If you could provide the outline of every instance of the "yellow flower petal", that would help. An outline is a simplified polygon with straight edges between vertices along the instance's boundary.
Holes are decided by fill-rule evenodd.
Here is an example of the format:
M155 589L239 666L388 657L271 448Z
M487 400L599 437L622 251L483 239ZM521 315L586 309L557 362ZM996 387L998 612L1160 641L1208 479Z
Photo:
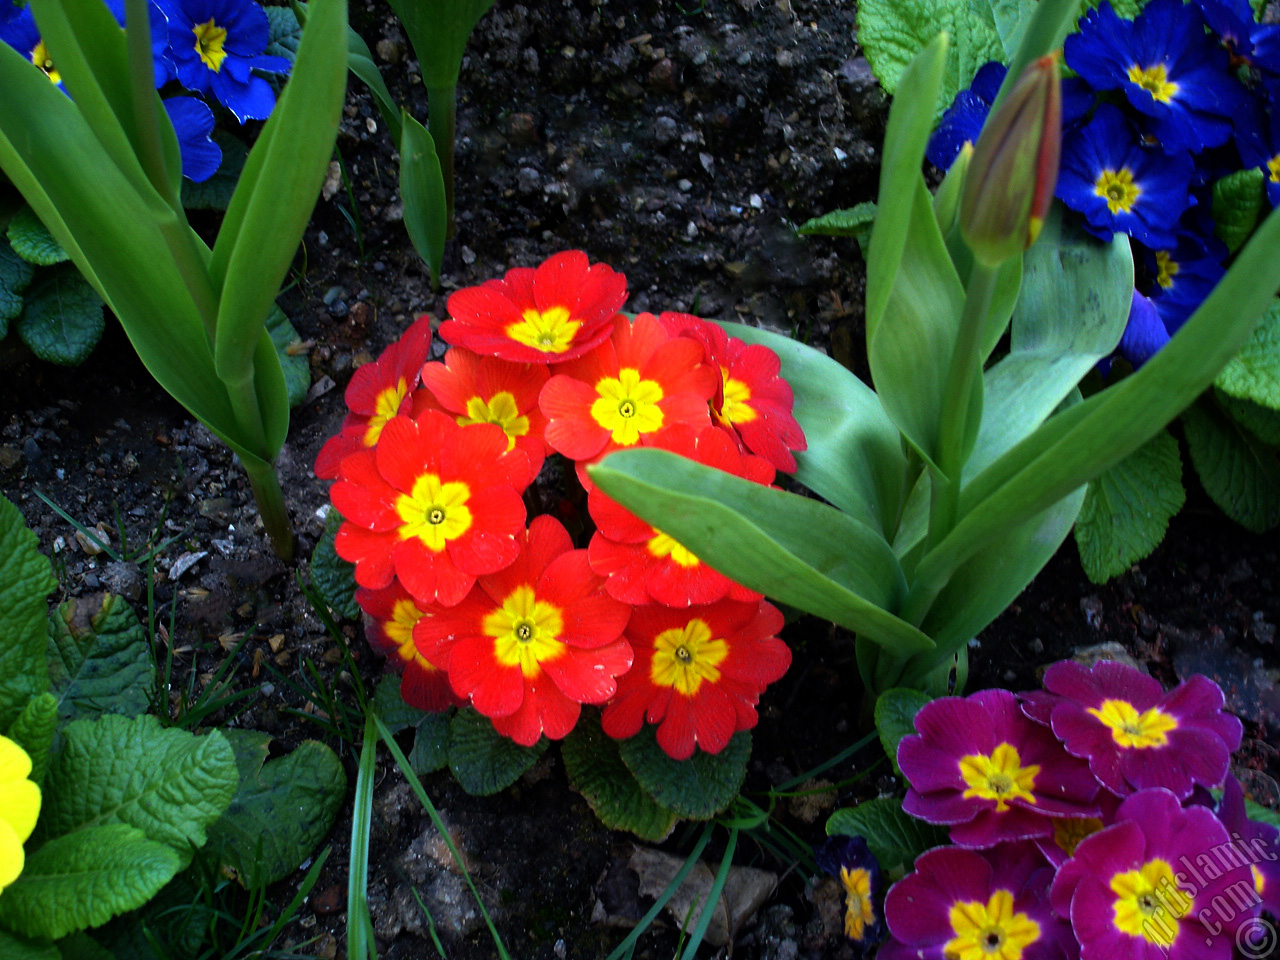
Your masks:
M28 755L17 743L6 737L0 735L0 783L17 780L23 780L29 778L32 768L32 764Z
M41 789L31 780L23 779L7 783L0 782L0 822L6 822L14 832L21 843L29 837L35 826L41 806Z
M25 863L25 857L22 843L7 822L0 818L0 891L15 881L21 873Z

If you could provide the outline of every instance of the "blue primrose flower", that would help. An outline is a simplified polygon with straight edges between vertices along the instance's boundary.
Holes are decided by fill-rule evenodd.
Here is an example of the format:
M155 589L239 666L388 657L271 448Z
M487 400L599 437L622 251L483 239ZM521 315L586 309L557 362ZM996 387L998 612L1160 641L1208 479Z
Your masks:
M280 73L288 72L290 65L287 59L263 54L271 36L267 15L254 0L162 0L168 21L170 52L178 80L188 89L213 96L230 110L241 123L249 119L265 119L274 107L275 95L266 80L253 74L254 69Z
M1272 207L1280 206L1280 110L1267 111L1265 117L1260 109L1255 115L1256 119L1252 124L1242 124L1237 131L1236 142L1243 168L1258 168L1262 170L1268 200ZM1280 94L1280 85L1274 85L1271 91L1272 95Z
M1142 146L1119 108L1103 103L1079 133L1064 143L1056 195L1068 207L1084 215L1088 231L1108 242L1118 230L1157 250L1174 246L1174 229L1180 217L1194 201L1188 191L1194 166L1188 153L1170 155Z
M840 881L844 888L845 909L844 930L846 936L860 953L869 950L884 937L885 927L882 911L884 891L880 866L863 837L832 836L816 852L816 861L819 868Z
M1280 71L1280 25L1257 23L1248 0L1195 0L1207 24L1228 52L1232 65L1244 63L1274 74Z
M1228 55L1205 32L1205 24L1197 8L1176 0L1151 0L1134 21L1122 20L1106 0L1080 20L1080 33L1067 38L1064 47L1066 64L1098 90L1122 90L1132 107L1148 118L1151 131L1167 151L1187 150L1194 152L1224 143L1230 136L1233 117L1245 107L1245 90L1229 68Z
M1162 249L1154 252L1155 272L1151 298L1165 328L1170 335L1177 332L1213 289L1226 272L1219 256L1207 251L1204 245L1194 239L1183 236L1173 249Z
M180 150L183 176L195 182L201 182L212 176L221 164L222 150L209 138L215 122L212 110L202 101L193 97L176 96L165 99L163 103L177 136Z
M965 143L976 143L987 116L1007 73L1007 66L997 61L990 61L980 68L968 89L960 92L944 114L926 149L926 159L944 171L951 166Z
M1159 315L1153 302L1135 289L1132 294L1131 307L1125 329L1116 352L1130 363L1135 370L1139 368L1170 340L1170 335ZM1103 369L1104 376L1109 370ZM1109 362L1104 365L1109 368Z

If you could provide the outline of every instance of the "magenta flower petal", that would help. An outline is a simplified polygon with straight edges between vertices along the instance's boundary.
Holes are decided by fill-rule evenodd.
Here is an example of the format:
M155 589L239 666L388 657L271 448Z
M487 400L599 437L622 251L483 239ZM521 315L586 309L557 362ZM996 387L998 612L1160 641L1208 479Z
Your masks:
M1218 817L1233 839L1232 848L1215 852L1219 860L1242 861L1249 865L1256 892L1264 909L1274 917L1280 917L1280 830L1270 824L1249 819L1245 808L1244 795L1238 780L1230 775L1225 782L1222 796L1217 809Z

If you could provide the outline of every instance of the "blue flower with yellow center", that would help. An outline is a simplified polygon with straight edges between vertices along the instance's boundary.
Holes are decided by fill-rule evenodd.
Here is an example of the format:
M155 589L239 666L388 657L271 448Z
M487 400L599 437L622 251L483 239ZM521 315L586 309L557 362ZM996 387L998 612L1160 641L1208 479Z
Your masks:
M1195 0L1208 26L1226 50L1233 66L1244 64L1275 74L1280 70L1280 25L1257 23L1248 0Z
M1066 64L1098 90L1122 90L1132 107L1146 117L1146 126L1167 151L1187 150L1194 152L1226 142L1231 132L1232 119L1246 104L1246 92L1240 82L1230 71L1228 53L1207 34L1199 10L1178 0L1151 0L1134 21L1122 20L1106 1L1081 19L1079 33L1066 39L1064 50Z
M816 852L816 862L820 869L839 880L844 888L844 906L843 928L845 935L859 952L866 951L878 943L885 936L882 908L884 890L880 866L863 837L832 836Z
M1118 108L1109 104L1101 104L1090 121L1063 146L1057 194L1066 206L1085 215L1087 230L1106 241L1118 230L1156 249L1174 246L1174 231L1179 218L1194 201L1188 191L1194 166L1188 153L1167 154L1143 146Z
M183 176L195 182L203 182L217 171L222 159L222 149L210 139L215 120L212 110L202 101L192 97L176 96L165 99L163 103L175 131L179 144Z
M1206 244L1194 238L1183 236L1173 248L1156 250L1152 256L1154 263L1151 298L1163 324L1170 335L1177 332L1213 289L1226 272L1222 262L1226 254L1224 246L1213 237L1211 243Z
M252 0L161 0L168 19L168 38L171 58L179 81L188 89L215 97L241 121L266 118L274 107L275 95L266 80L254 74L254 69L284 74L290 67L288 59L264 54L271 33L266 13Z

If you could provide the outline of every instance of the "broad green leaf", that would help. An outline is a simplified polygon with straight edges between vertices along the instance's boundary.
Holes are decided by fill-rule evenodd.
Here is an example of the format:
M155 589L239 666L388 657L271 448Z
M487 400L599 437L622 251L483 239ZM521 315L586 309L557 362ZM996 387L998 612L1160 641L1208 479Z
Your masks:
M731 579L783 602L836 622L905 654L930 648L929 638L886 611L895 608L905 586L897 561L883 537L855 519L820 502L747 481L661 450L629 450L613 453L590 471L593 481L613 499L668 533L702 560Z
M681 817L706 821L726 809L738 794L744 781L751 750L751 735L748 730L735 733L723 751L713 755L697 748L689 759L681 761L669 757L657 743L654 727L646 726L639 734L617 742L620 757L639 785L658 805Z
M51 763L44 793L44 807L35 833L41 840L73 833L103 824L124 823L142 830L148 838L168 845L185 855L205 842L207 827L223 813L236 791L238 776L233 750L223 735L216 731L198 737L186 731L164 728L150 714L130 719L107 714L94 721L75 720L64 729L64 747Z
M532 747L524 747L497 733L488 719L470 707L459 711L451 720L448 751L450 769L462 787L470 794L483 796L496 793L516 782L537 760L547 749L549 742L544 736Z
M186 859L172 847L149 838L141 830L123 823L92 824L74 833L53 838L29 854L21 877L0 896L0 925L29 937L58 939L73 932L101 924L119 914L146 904L178 871Z
M1255 403L1249 400L1233 397L1215 388L1214 395L1218 403L1231 418L1264 444L1270 446L1280 446L1280 410Z
M0 643L0 731L7 730L31 700L49 690L49 674L44 660L47 640L47 597L57 586L49 561L39 552L37 538L28 528L20 512L10 501L0 495L0 623L4 624L4 642Z
M896 773L902 775L897 758L898 745L904 737L915 733L914 720L916 715L931 698L919 690L903 688L892 688L884 691L877 697L874 710L875 725L882 745Z
M835 811L826 823L826 835L860 836L865 839L872 854L876 857L883 871L892 874L910 868L916 858L926 850L948 843L945 830L916 819L903 812L900 799L885 797L863 801L856 806Z
M429 713L415 726L414 741L408 759L414 772L422 776L442 770L449 765L449 745L450 717L447 713Z
M1259 168L1251 168L1237 171L1218 180L1213 184L1212 193L1213 222L1215 233L1227 246L1230 253L1236 252L1249 237L1266 208L1263 170Z
M358 619L360 610L354 598L355 585L354 574L355 565L337 556L335 548L336 531L343 520L336 510L330 510L326 518L325 532L317 542L311 560L311 580L325 601L338 616L350 620Z
M277 354L284 376L290 409L296 407L303 402L310 387L310 365L305 353L290 354L289 349L301 342L301 338L285 313L277 306L273 305L265 321L265 325Z
M240 776L239 786L224 813L208 827L208 851L235 870L242 885L251 888L272 884L287 877L309 856L331 829L346 792L346 776L340 760L328 746L308 739L284 757L266 761L267 745L257 733L229 729L225 734L236 751Z
M34 276L34 269L31 264L14 253L7 243L0 241L0 339L7 334L8 322L18 317L22 311L24 301L22 295Z
M37 357L48 362L74 367L85 361L101 338L105 325L102 300L74 267L67 265L43 271L27 291L25 309L15 325L19 336Z
M216 172L205 180L198 183L184 178L181 185L181 205L188 210L226 210L232 197L248 155L248 147L242 140L216 127L211 136L222 152L222 160Z
M897 99L904 74L913 58L942 30L952 35L952 43L941 78L942 103L950 104L958 92L968 86L977 70L989 60L1006 58L1001 41L981 0L864 0L857 7L858 40L877 78L885 89ZM935 117L930 100L929 120Z
M860 249L865 251L869 242L872 227L876 214L876 204L872 202L861 202L850 208L836 210L810 219L796 229L798 234L804 236L824 236L851 237L857 240Z
M135 717L146 712L156 679L155 665L145 629L128 603L119 596L103 595L77 598L65 602L51 615L47 656L53 692L57 695L60 726L74 719L92 719L106 713Z
M405 225L415 249L429 267L433 283L439 284L448 227L448 213L443 175L440 162L432 136L422 124L405 111L401 115L402 134L400 145L400 188Z
M269 26L269 41L264 53L288 59L291 63L295 58L301 41L303 30L294 11L287 6L270 6L264 8L267 15Z
M1255 533L1263 533L1280 524L1280 448L1264 444L1206 399L1186 409L1182 420L1191 460L1206 491L1214 501L1229 517Z
M476 24L493 4L494 0L440 0L434 3L423 3L418 0L391 0L391 5L404 28L419 60L424 85L429 89L456 87L462 59L469 37Z
M1170 519L1180 510L1185 500L1185 492L1181 480L1182 465L1176 440L1166 431L1161 431L1131 455L1091 482L1074 529L1074 535L1084 570L1092 582L1103 583L1125 571L1134 563L1150 554L1163 539Z
M980 12L984 5L989 12L991 23L999 36L1005 55L999 59L1006 60L1014 56L1026 31L1029 19L1036 6L1034 0L986 0L978 5Z
M66 960L60 952L57 946L50 943L38 943L0 929L0 955L9 960Z
M593 712L583 716L562 745L561 753L570 783L586 800L602 823L611 829L626 830L651 843L660 843L668 837L678 821L677 815L659 804L645 792L622 760L618 743L603 733L598 716Z
M781 359L781 374L794 391L794 414L805 433L808 449L796 453L796 479L849 515L887 536L897 522L906 469L899 432L883 409L876 394L858 378L830 357L789 337L734 323L721 324L731 336L772 349Z
M401 695L401 677L393 674L386 674L378 681L373 698L373 710L393 734L415 726L430 714L407 704Z
M1280 300L1274 300L1247 343L1225 366L1215 380L1215 387L1232 396L1249 400L1274 410L1280 410Z
M1248 819L1255 821L1269 824L1276 827L1280 827L1280 814L1277 810L1265 807L1252 800L1245 798L1245 806Z
M47 692L32 698L5 734L27 753L32 763L32 769L28 778L38 785L42 785L48 766L58 719L58 702L53 694Z
M29 263L41 266L49 266L69 260L69 256L28 205L23 205L10 221L6 233L14 253Z

